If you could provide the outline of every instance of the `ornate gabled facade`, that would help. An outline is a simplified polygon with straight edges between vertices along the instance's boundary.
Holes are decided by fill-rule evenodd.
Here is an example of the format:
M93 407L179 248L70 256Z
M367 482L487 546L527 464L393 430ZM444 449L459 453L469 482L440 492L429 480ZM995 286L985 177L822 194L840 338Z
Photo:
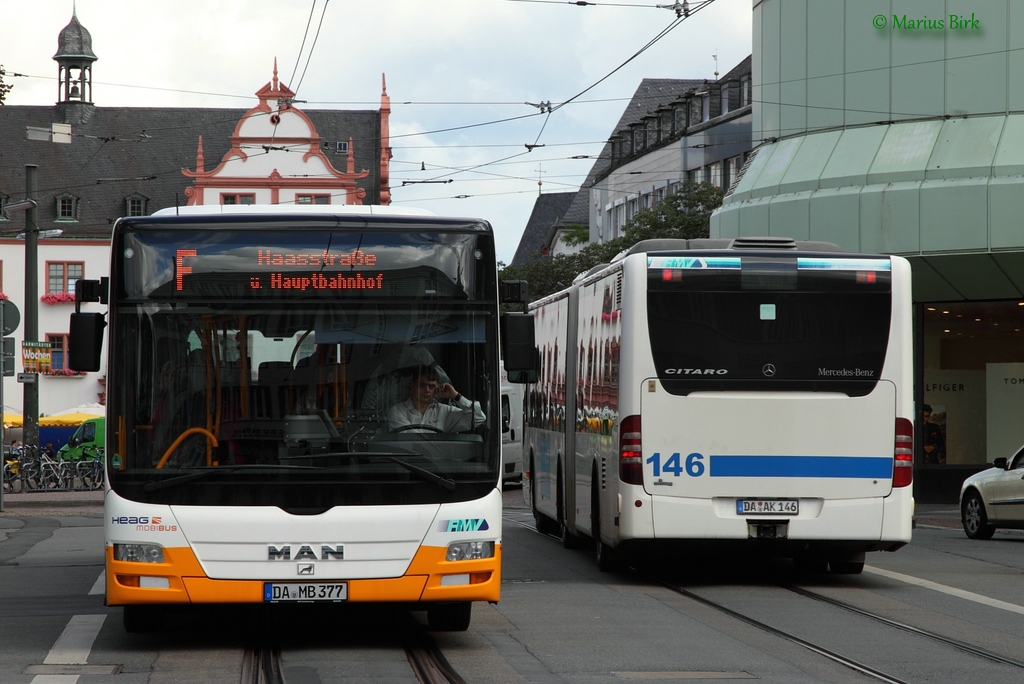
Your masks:
M230 137L230 148L216 168L206 172L202 136L199 137L195 171L184 169L182 174L193 179L194 185L185 190L189 205L218 204L364 204L368 192L357 183L371 174L369 169L356 170L355 147L369 142L351 137L335 145L335 152L344 152L345 171L335 169L324 149L324 143L310 117L293 105L294 92L278 80L276 60L272 80L255 93L259 103L242 116ZM387 137L390 103L384 86L380 116L380 159L378 204L389 204L388 167L391 155Z
M44 415L96 400L104 394L103 372L80 375L67 370L67 333L73 304L67 301L76 279L96 279L109 274L111 225L120 216L146 216L160 209L194 203L248 201L287 203L328 201L333 204L390 204L388 128L391 102L383 87L380 110L299 110L293 105L294 93L275 77L256 93L257 105L251 109L147 107L102 107L94 103L92 38L75 14L60 32L55 57L58 67L58 102L45 106L0 106L0 209L26 197L26 166L36 166L37 225L43 235L38 248L38 339L54 344L53 369L39 379L39 409ZM16 236L25 229L24 214L0 212L0 292L26 311L25 246ZM12 378L3 378L6 406L21 411L22 387ZM48 132L59 130L68 144L57 144ZM222 160L207 172L204 159ZM12 334L19 346L23 340L21 328ZM26 139L27 129L43 136Z

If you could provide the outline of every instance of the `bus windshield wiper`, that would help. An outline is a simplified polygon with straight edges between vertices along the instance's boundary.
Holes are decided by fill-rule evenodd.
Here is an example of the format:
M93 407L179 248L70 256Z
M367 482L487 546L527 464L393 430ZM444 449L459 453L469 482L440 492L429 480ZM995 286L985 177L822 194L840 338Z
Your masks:
M448 491L455 491L456 483L452 479L443 477L429 470L425 469L403 460L394 455L380 452L331 452L319 454L284 457L295 459L318 459L344 457L358 457L374 459L384 459L389 460L410 471L420 476L428 482L434 483Z
M311 469L319 471L318 467L310 466L259 464L250 464L248 465L220 466L204 467L193 472L157 481L152 480L143 485L143 491L150 492L182 484L203 478L215 473L225 473L246 470Z

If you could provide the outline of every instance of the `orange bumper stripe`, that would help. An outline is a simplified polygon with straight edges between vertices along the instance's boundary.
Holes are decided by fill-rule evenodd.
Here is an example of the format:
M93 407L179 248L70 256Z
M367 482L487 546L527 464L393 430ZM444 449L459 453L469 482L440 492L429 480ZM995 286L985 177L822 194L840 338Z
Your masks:
M107 546L106 573L107 605L174 603L263 603L263 580L220 580L207 578L192 550L186 547L164 549L165 563L132 563L113 560L113 547ZM495 558L480 560L449 562L445 560L446 549L441 547L421 547L402 578L348 580L348 602L498 601L500 597L501 571L501 545L495 544ZM141 576L168 578L169 588L140 588L136 578ZM472 584L442 585L442 577L447 575L470 575Z

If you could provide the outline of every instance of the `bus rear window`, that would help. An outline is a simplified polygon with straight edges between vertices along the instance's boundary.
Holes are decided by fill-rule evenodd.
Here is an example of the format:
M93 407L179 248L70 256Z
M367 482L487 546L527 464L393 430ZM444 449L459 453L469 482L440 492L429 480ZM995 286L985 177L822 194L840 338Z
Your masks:
M677 395L697 391L809 391L842 392L854 397L868 394L879 380L888 344L891 313L891 288L888 270L864 275L864 271L766 269L760 261L756 278L742 276L741 269L688 271L680 275L653 268L648 271L648 320L651 348L658 375L667 390Z

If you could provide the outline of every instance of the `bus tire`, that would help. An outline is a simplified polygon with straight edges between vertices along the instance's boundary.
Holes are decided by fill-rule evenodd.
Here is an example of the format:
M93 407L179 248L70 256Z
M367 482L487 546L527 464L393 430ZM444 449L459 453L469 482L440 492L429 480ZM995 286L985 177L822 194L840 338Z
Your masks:
M531 507L537 531L542 534L551 535L555 535L558 531L557 524L550 518L541 513L537 506L537 493L536 470L532 454L531 454L529 482Z
M471 621L472 602L456 602L435 605L427 611L427 621L430 628L435 631L466 631Z
M798 574L803 575L811 575L822 574L826 572L828 568L828 559L824 557L806 554L795 556L793 559L795 569Z
M164 628L165 609L161 606L145 605L126 605L123 609L123 626L126 632L132 634L141 634L159 632Z
M598 568L601 572L616 572L622 569L624 564L616 551L602 541L601 534L601 517L599 483L595 466L591 481L592 503L592 515L593 539L596 563Z
M834 574L861 574L863 570L865 558L864 551L847 556L829 559L829 569Z
M556 507L558 518L559 537L564 549L572 549L576 547L576 539L570 531L566 523L564 498L563 489L563 478L561 464L559 464L556 488L557 493L556 503Z

